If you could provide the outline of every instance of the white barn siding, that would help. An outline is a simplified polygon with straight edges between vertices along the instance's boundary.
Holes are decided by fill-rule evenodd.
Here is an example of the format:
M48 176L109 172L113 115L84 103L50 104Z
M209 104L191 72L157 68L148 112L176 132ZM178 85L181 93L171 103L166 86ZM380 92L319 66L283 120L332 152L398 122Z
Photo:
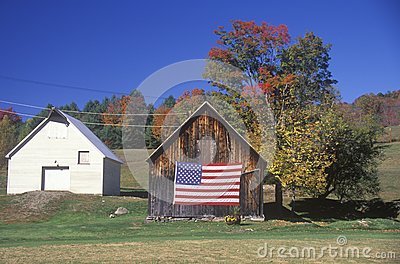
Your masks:
M8 174L7 193L14 194L43 189L45 185L45 178L52 177L48 182L52 188L68 189L72 192L77 193L118 195L120 184L120 167L123 162L110 150L80 121L54 108L46 120L45 120L7 155L8 161ZM89 160L84 164L79 164L79 151L89 152ZM68 172L57 173L56 168L68 169ZM44 172L47 168L53 170L48 172L44 178Z
M71 192L101 194L102 188L103 155L71 124L67 128L67 138L63 139L49 138L48 133L51 127L51 121L42 129L17 152L9 161L9 175L11 176L8 181L7 192L12 194L35 190L41 190L42 180L42 167L48 167L65 166L69 167L71 178ZM78 151L89 151L90 159L90 164L78 164Z
M120 193L120 178L119 176L121 167L119 163L110 159L106 158L104 160L103 182L103 194L108 195L119 195Z

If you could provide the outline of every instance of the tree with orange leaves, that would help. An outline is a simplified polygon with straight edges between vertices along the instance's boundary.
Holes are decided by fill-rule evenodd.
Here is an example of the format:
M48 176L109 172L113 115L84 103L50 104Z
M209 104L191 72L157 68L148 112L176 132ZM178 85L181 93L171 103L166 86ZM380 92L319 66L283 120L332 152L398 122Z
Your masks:
M168 126L173 126L174 120L170 119L174 117L172 116L168 116L168 115L171 111L176 103L176 99L172 96L170 96L165 99L164 100L160 106L155 110L153 120L153 126L151 129L153 137L159 142L156 143L160 144L163 138L165 138L173 129L174 128Z
M228 31L222 26L213 32L219 37L217 43L219 46L211 49L208 54L210 59L220 61L231 65L240 69L253 80L257 80L259 75L259 68L268 66L272 69L278 68L279 62L279 55L288 44L290 40L290 36L286 25L280 25L276 26L268 24L264 22L258 25L253 21L248 21L234 20L232 23L232 30Z
M155 114L153 121L152 134L158 141L159 144L172 133L190 114L194 110L204 102L205 98L205 89L195 88L193 89L184 91L176 100L172 100L173 97L171 96L165 99L163 103L156 109Z
M131 97L129 96L122 96L121 98L113 97L107 108L106 112L102 114L102 121L106 124L119 126L123 124L125 119L126 119L124 115L127 111L129 105L131 101Z
M155 110L155 114L153 120L152 134L159 142L160 144L162 137L162 133L165 128L162 127L166 125L165 122L164 124L166 117L171 110L172 109L164 104L163 104Z
M245 76L232 86L215 82L210 83L220 89L214 94L234 107L242 118L250 135L251 142L256 145L263 131L262 120L257 120L251 102L260 106L268 104L271 108L275 119L277 146L275 158L270 169L271 174L278 177L285 186L292 190L299 189L314 195L323 197L331 192L342 198L350 198L369 193L373 195L377 188L367 188L376 184L374 171L376 167L376 151L362 142L373 142L373 137L367 140L370 136L367 132L364 141L356 143L364 148L366 153L372 153L364 159L356 158L350 168L346 161L351 158L348 154L357 139L350 136L361 134L344 121L336 110L338 93L333 86L336 82L329 70L330 46L323 43L322 39L309 32L289 46L289 35L286 26L274 26L263 23L259 25L252 21L247 22L235 20L232 24L232 30L226 30L222 27L215 31L218 46L211 49L208 56L211 60L236 67ZM217 67L209 67L207 75L213 77L213 69L221 70ZM363 170L352 170L363 166L369 169ZM340 184L344 179L349 180L347 184ZM343 134L348 135L349 140L343 138ZM351 153L353 157L358 157L356 153ZM373 136L375 131L370 131Z
M146 119L147 107L143 96L141 92L137 90L133 90L129 96L122 96L121 98L113 97L107 107L107 111L102 114L102 121L109 126L105 127L106 138L106 144L112 147L139 148L145 147L144 139L146 124Z

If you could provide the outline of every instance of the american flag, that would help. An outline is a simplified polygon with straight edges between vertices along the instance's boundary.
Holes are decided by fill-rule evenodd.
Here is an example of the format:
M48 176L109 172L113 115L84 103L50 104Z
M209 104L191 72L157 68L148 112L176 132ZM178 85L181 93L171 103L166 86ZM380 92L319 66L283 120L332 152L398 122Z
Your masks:
M175 173L174 204L189 205L226 205L239 206L239 201L240 181L242 168L242 164L238 163L234 164L211 164L203 165L194 163L180 162L176 163Z

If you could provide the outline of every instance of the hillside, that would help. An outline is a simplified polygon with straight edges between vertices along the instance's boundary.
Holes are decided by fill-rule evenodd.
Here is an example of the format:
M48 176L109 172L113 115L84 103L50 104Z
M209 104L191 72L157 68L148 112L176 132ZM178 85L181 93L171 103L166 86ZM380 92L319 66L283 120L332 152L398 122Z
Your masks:
M388 142L386 143L393 142L400 142L400 125L398 126L392 126L386 127L385 126L383 135L378 139L378 142Z
M380 195L382 199L386 201L399 200L400 198L400 191L399 193L400 187L400 142L392 142L394 143L381 144L384 148L385 159L380 165L378 170L381 188Z

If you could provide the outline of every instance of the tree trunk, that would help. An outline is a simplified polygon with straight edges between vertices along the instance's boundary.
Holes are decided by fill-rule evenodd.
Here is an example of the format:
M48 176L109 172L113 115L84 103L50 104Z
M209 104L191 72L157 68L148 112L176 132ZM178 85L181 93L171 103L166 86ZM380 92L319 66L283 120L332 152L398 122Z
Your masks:
M336 189L334 188L333 188L329 190L326 190L326 192L318 196L318 199L325 199Z
M278 181L275 186L275 202L277 206L282 206L283 204L283 198L282 189L282 185L280 181Z
M295 187L292 187L292 206L291 210L294 215L295 213L295 202L296 198Z

